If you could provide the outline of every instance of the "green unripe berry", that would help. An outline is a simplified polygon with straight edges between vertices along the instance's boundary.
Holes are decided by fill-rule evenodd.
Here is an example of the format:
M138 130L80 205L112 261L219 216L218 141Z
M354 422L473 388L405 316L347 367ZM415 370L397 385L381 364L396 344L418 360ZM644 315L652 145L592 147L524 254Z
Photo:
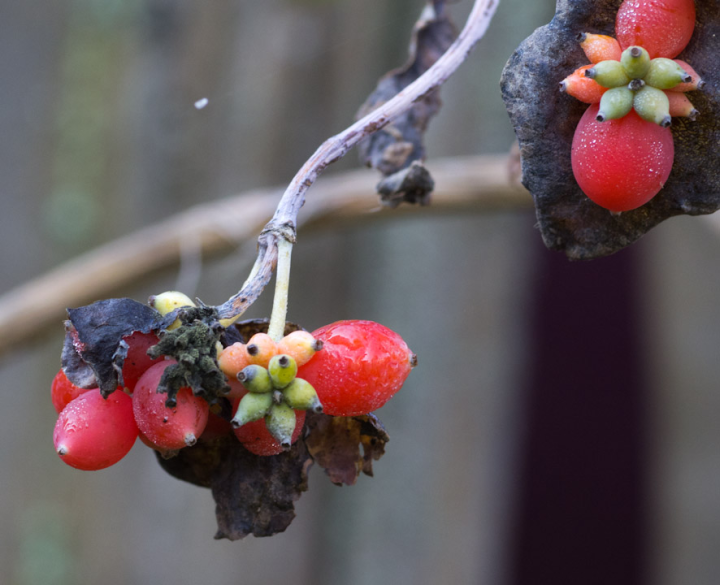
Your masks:
M647 121L655 123L663 127L668 127L671 123L671 118L669 112L669 102L668 98L663 91L651 86L647 85L636 92L633 103L633 107L640 116Z
M278 389L284 388L294 380L297 373L297 363L293 358L285 354L281 354L273 357L270 361L268 367L269 375L274 387Z
M247 423L258 420L266 416L270 412L273 402L271 393L254 393L250 392L241 399L236 413L231 422L234 427L237 428Z
M269 412L265 417L266 426L271 435L279 442L284 449L289 449L291 445L292 435L295 429L296 423L296 416L294 410L284 403L282 404L273 404Z
M647 73L650 67L650 57L648 51L641 47L637 46L632 46L623 51L620 61L626 73L631 80L643 78Z
M599 84L606 88L613 88L627 85L631 81L620 61L608 60L599 62L585 72L586 77L593 79Z
M248 365L237 374L237 378L247 390L253 393L264 393L269 392L273 389L273 385L269 375L268 370L258 365Z
M648 72L644 78L646 84L661 90L671 89L681 83L686 83L692 81L692 76L687 73L679 64L672 60L667 58L658 58L651 60Z
M322 412L323 408L319 400L317 393L312 385L304 379L296 378L283 390L284 401L292 408L298 410L311 410L318 413Z
M633 99L634 95L632 91L626 87L619 87L607 90L604 94L601 99L598 113L596 119L600 122L607 120L622 118L630 112L633 106Z

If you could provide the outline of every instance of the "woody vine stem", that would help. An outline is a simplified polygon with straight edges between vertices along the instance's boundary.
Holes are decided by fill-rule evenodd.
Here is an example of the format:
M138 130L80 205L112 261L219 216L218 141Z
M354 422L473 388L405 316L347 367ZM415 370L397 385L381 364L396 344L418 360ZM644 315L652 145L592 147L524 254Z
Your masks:
M476 0L464 28L444 54L421 76L391 99L340 133L325 141L295 175L283 195L272 218L261 232L258 241L258 255L248 278L239 292L217 308L222 325L229 325L242 315L259 296L271 279L274 268L277 263L276 289L268 334L277 339L282 337L286 319L291 253L296 237L297 216L305 201L305 194L328 165L340 159L354 146L367 137L387 126L426 95L439 88L456 70L467 57L475 45L484 35L495 12L500 0Z

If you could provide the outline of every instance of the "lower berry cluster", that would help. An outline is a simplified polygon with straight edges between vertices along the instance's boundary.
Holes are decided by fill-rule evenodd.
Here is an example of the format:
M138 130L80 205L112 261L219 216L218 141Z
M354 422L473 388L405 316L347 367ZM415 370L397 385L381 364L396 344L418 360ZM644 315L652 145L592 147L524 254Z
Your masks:
M341 417L367 414L383 405L399 390L417 359L399 335L379 324L368 321L342 321L320 328L312 334L301 330L292 332L277 342L265 333L254 333L246 343L218 344L214 361L225 377L224 396L219 398L193 386L174 388L170 399L163 381L169 379L165 371L178 365L176 359L157 352L166 333L162 331L134 332L121 339L128 352L117 376L121 383L114 392L102 394L99 388L82 388L69 380L63 370L59 371L51 386L52 402L59 415L54 432L55 450L64 462L77 469L96 470L108 467L122 459L132 448L137 438L166 458L176 456L180 451L196 444L235 435L239 446L258 456L274 456L286 450L302 435L307 411ZM182 325L178 321L166 329L182 337ZM76 346L86 348L87 343L74 332ZM192 367L192 361L181 357L188 368Z

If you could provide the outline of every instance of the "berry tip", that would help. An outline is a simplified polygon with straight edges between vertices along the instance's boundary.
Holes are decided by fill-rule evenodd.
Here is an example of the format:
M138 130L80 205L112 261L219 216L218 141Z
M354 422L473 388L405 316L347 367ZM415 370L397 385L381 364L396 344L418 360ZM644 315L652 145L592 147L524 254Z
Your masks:
M187 433L184 438L184 441L187 446L190 447L196 444L197 440L196 436L192 433Z
M60 445L57 449L57 454L62 457L63 456L67 454L67 449L64 445Z

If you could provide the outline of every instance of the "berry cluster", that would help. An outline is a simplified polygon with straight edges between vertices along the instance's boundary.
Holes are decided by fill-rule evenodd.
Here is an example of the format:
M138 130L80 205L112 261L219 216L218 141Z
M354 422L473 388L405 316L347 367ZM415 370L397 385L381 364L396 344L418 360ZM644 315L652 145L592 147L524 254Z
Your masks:
M695 25L695 0L625 0L619 8L616 21L616 39L605 35L583 33L578 36L580 44L591 64L581 67L561 82L561 90L591 105L578 124L572 144L572 166L574 175L583 192L597 204L613 212L632 210L646 203L658 193L669 177L674 159L673 137L668 128L672 117L686 117L694 120L698 113L684 92L700 89L704 83L692 67L683 61L674 59L690 41Z
M216 355L216 360L185 344L189 338L188 324L178 321L157 334L135 332L121 340L127 347L127 355L118 376L121 385L105 399L98 388L83 389L72 383L61 369L52 383L52 401L59 416L54 433L55 450L65 463L82 470L102 469L114 464L129 452L137 438L167 458L196 443L233 433L244 447L256 455L275 455L289 448L301 435L307 410L339 416L366 414L380 407L399 390L415 362L415 357L400 336L379 324L368 321L345 321L326 326L313 333L294 331L276 342L266 333L256 333L246 343L238 342L223 346L206 343ZM218 367L223 379L223 397L194 386L204 379L192 369L213 370L203 365L209 358ZM179 293L165 293L151 299L151 305L163 316L193 302ZM178 361L159 351L163 346L183 348L184 370L179 369ZM174 371L182 371L195 381L187 386L170 388L168 381L178 379ZM77 348L83 344L76 338Z

